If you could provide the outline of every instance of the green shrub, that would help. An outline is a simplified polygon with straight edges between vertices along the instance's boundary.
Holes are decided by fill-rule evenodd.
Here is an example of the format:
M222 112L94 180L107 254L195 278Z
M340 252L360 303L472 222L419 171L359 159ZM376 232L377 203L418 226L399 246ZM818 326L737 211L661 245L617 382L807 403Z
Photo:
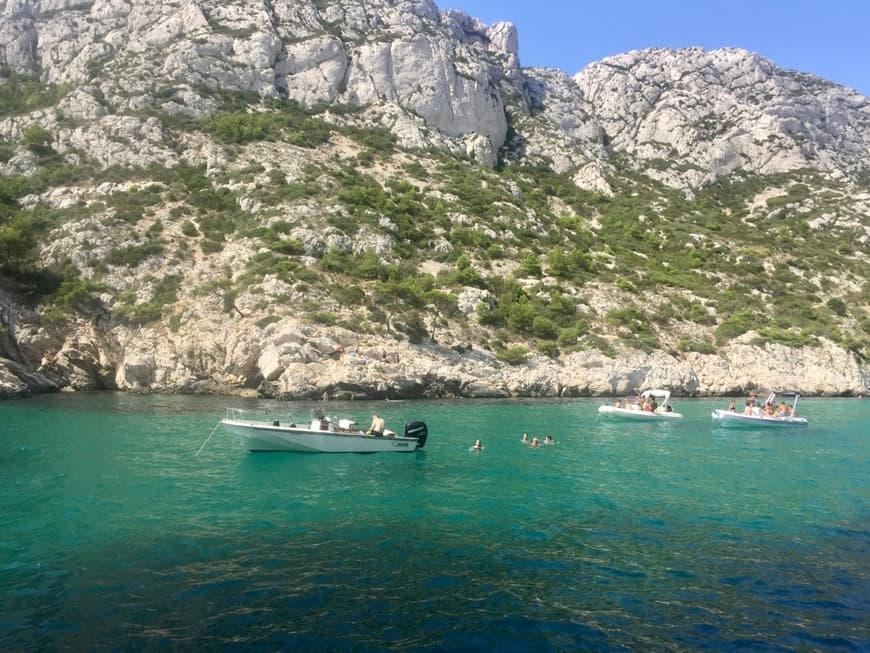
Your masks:
M156 304L160 306L174 303L177 299L177 293L181 284L181 277L176 274L170 274L162 278L156 283L152 292L152 301Z
M0 226L0 263L19 263L30 259L35 255L38 242L37 231L24 215L18 215L7 224Z
M134 324L144 324L160 320L165 306L175 303L181 282L180 276L174 274L165 276L155 283L150 301L134 304L136 296L134 292L127 292L120 296L112 312L113 316L117 319L122 319ZM175 331L180 327L181 317L174 314L169 321L169 328Z
M559 357L560 353L557 343L551 340L542 340L537 343L538 351L544 355L554 359Z
M96 295L105 290L105 285L88 279L73 278L62 281L60 285L50 298L50 302L64 314L68 314L74 311L96 307L100 303Z
M238 210L235 192L227 188L208 188L199 190L191 195L188 200L191 205L199 210L201 214L211 212L218 213L218 216L210 216L209 221L213 225L212 230L218 230L224 233L231 233L235 228L233 216ZM208 230L205 222L199 221L204 230Z
M266 246L271 250L277 253L287 256L297 256L303 254L305 250L303 244L298 240L289 238L279 239L281 238L269 241Z
M559 346L570 348L576 347L578 343L580 336L583 335L576 326L562 328L559 334L557 342Z
M144 189L139 189L134 187L126 191L118 191L106 197L106 205L114 209L114 214L116 218L131 224L137 223L146 212L146 208L159 206L163 202L159 187Z
M712 342L705 340L698 341L685 337L679 339L677 346L678 350L682 352L695 352L703 354L714 354L716 350Z
M271 314L257 320L256 325L258 328L263 329L269 325L277 322L281 321L281 317L277 315Z
M486 288L486 283L473 267L469 257L463 254L456 260L455 269L454 282L462 286L473 286L481 288Z
M623 308L613 309L608 312L606 316L606 321L610 324L627 328L633 332L640 330L648 321L647 317L641 310L631 307L625 307Z
M753 344L759 345L769 343L780 344L791 347L815 346L819 344L818 338L802 332L796 332L792 330L773 327L763 327L758 330L758 337L753 340Z
M154 241L149 241L138 245L129 245L111 250L106 256L106 263L110 265L133 267L137 266L149 257L158 255L163 253L163 246L160 242Z
M113 318L125 320L134 325L141 325L156 321L160 319L162 312L162 306L152 302L147 302L134 305L123 304L117 305L113 310Z
M200 247L201 251L205 254L213 254L222 251L224 246L222 241L207 238L200 242Z
M527 252L522 256L519 269L517 271L517 275L521 277L532 277L539 278L542 273L542 268L538 256L531 252Z
M616 357L616 352L608 340L594 334L588 334L582 338L582 343L587 350L597 350L607 357L614 358Z
M41 125L37 123L32 123L23 129L20 142L32 152L40 156L50 155L53 151L51 147L52 137L51 133Z
M508 295L502 295L499 304L506 317L508 326L515 331L521 333L532 333L535 319L539 317L538 312L532 302L524 295L519 297L514 300Z
M552 320L544 316L538 315L532 320L532 333L536 336L542 338L555 339L559 334L559 330Z
M360 128L352 126L341 127L342 132L368 148L373 152L383 155L391 154L396 148L397 138L391 130L382 127L372 126L364 128Z
M324 121L307 116L298 104L288 103L277 111L247 112L224 112L215 114L202 120L199 127L226 143L245 143L262 140L281 141L304 147L315 147L328 141L331 129Z
M837 297L831 297L827 302L828 308L837 315L843 317L847 316L847 307L845 302L841 299Z
M338 320L334 313L328 311L318 310L310 313L309 316L312 321L316 323L328 326L334 326L338 321Z
M754 311L747 309L738 311L721 322L715 332L715 340L717 345L721 346L725 344L730 340L739 336L751 330L758 329L761 324L760 319Z
M69 91L70 85L44 84L36 79L14 73L10 73L0 84L0 117L6 117L31 112L56 105Z
M526 362L529 354L528 348L524 346L514 346L500 349L496 353L496 358L501 361L510 365L518 365Z
M188 237L196 237L200 234L195 224L189 220L185 220L181 225L181 230L182 234Z
M577 317L577 307L573 299L555 290L551 295L548 303L539 298L534 298L539 311L555 323L558 327L569 326L576 323Z
M579 248L574 248L566 253L558 246L550 251L548 259L548 272L552 275L561 279L570 280L581 283L590 278L596 270L596 264L589 252Z
M616 282L616 287L632 295L636 295L638 291L636 285L629 280L621 276Z

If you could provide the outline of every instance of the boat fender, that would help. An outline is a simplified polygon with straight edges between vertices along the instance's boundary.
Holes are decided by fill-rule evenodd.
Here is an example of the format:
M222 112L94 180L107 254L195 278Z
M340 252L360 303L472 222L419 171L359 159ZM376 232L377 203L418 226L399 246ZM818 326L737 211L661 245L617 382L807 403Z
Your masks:
M418 442L417 448L424 448L428 435L428 429L426 424L421 421L415 421L413 422L405 423L403 434L405 437L416 438Z
M277 419L273 421L272 425L278 427L276 426L280 426L280 424L279 419L278 421Z

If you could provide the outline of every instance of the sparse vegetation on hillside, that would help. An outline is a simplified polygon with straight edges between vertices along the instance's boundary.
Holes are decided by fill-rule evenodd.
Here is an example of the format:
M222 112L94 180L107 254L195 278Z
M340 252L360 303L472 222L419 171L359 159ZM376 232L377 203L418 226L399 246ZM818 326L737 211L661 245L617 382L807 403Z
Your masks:
M201 292L186 275L199 257L218 269L232 260L238 267L220 283L227 311L245 294L259 295L267 279L282 283L283 295L264 295L257 301L265 320L286 297L308 297L310 320L419 341L439 337L488 347L503 360L516 365L533 352L552 357L582 348L610 349L615 346L710 353L728 340L753 331L758 341L804 346L827 337L865 357L870 356L869 258L858 237L868 217L852 212L849 187L811 170L759 178L738 174L696 191L692 200L616 161L612 198L578 189L569 178L540 165L512 164L493 170L438 153L400 151L390 131L367 127L351 112L316 113L293 104L268 102L254 108L235 98L223 111L198 121L164 120L167 129L197 129L224 144L227 165L210 171L196 164L105 169L87 161L72 165L52 149L45 128L31 130L25 142L4 144L5 151L26 146L38 157L34 175L5 177L0 193L0 266L10 278L36 277L53 263L43 255L50 243L88 225L99 225L99 238L83 238L76 276L64 276L50 289L31 286L44 302L75 311L81 297L102 293L114 318L139 323L177 319L172 304ZM0 85L0 117L55 101L61 89L11 79ZM124 283L133 270L145 270L159 278L146 293ZM484 292L473 314L459 311L459 297L470 289ZM59 188L82 199L60 211L46 195ZM105 181L114 184L109 194L94 190Z

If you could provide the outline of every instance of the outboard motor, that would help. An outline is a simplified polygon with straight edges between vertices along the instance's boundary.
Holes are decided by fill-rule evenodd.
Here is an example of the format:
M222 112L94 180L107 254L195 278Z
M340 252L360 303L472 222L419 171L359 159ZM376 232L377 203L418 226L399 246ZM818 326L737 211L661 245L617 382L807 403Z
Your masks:
M428 431L426 424L420 421L414 421L416 422L405 423L403 435L406 437L415 438L418 440L417 449L422 449L427 441Z

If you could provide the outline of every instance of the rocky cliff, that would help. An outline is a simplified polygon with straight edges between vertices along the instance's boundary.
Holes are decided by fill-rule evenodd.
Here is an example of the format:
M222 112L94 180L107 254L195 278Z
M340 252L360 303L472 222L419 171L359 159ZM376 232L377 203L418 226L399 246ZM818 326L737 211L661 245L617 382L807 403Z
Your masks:
M0 112L0 172L11 190L0 204L0 245L7 244L0 310L0 393L8 397L63 388L190 392L253 392L276 397L549 396L617 393L659 384L684 394L729 394L759 387L787 387L811 394L862 394L870 317L866 284L870 233L870 99L811 75L783 70L758 54L735 49L634 51L592 64L572 77L560 70L521 68L517 29L507 23L489 25L426 0L203 1L151 3L116 0L59 2L0 1L0 69L8 80L36 79L45 90L39 101L14 103ZM425 292L398 283L411 261ZM379 274L353 267L372 254L379 260ZM744 294L746 305L723 300L723 288ZM764 237L744 239L748 228Z

